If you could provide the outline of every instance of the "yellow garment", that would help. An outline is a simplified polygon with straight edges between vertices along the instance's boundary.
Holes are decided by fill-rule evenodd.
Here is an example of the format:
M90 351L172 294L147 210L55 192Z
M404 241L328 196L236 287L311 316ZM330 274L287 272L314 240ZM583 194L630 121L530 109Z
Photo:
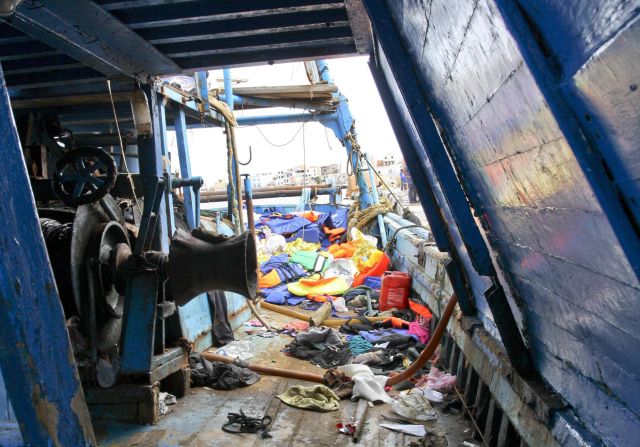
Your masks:
M376 249L368 254L368 258L354 256L354 261L359 272L362 272L370 269L374 266L379 262L383 255L382 251Z
M283 251L290 256L292 256L294 252L299 251L317 252L321 248L321 244L317 243L312 243L304 241L302 238L299 238L294 241L287 243Z
M306 296L311 294L330 295L341 295L351 287L343 277L334 277L319 280L302 279L296 282L290 283L287 285L288 291L297 296Z
M275 269L266 274L259 273L259 289L266 288L270 288L275 286L281 283L280 277Z

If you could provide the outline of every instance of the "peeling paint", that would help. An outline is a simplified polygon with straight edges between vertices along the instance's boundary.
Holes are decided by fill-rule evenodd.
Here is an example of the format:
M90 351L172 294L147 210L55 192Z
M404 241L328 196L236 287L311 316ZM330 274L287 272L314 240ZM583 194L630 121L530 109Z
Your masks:
M63 447L58 438L58 424L59 414L56 405L41 397L41 385L35 385L32 390L31 401L40 425L45 429L52 442L55 447Z

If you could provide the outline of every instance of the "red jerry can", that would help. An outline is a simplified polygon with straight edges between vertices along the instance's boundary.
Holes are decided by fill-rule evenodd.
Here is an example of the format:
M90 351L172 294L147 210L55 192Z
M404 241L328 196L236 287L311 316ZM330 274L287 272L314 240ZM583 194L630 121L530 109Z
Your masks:
M403 272L387 271L382 277L379 307L379 311L385 311L393 308L400 309L405 309L409 307L409 299L411 288L411 275Z

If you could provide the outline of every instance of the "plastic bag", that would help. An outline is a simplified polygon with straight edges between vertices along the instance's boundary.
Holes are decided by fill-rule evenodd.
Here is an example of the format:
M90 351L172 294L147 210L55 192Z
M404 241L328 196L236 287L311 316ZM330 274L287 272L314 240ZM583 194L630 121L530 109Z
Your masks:
M345 301L343 297L339 297L333 301L332 302L333 308L338 312L348 312L348 308L346 306Z
M358 271L355 264L352 260L348 259L336 259L331 262L327 268L324 273L324 278L339 277L343 277L351 287L354 278Z
M394 412L403 417L411 420L428 421L437 419L437 416L428 399L421 393L410 394L400 396L391 404Z

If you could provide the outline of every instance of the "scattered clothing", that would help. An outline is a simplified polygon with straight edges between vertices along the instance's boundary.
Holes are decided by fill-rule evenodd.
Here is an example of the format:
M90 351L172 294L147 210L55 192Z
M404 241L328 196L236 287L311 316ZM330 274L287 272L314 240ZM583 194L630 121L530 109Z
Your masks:
M341 399L351 398L353 390L354 384L350 377L347 376L343 373L334 368L330 368L324 375L323 378L326 385Z
M354 388L352 396L352 400L359 398L363 398L371 402L383 402L388 403L394 400L383 390L387 380L387 376L375 376L368 366L355 364L350 364L336 368L341 372L350 377L354 382Z
M323 368L330 368L346 364L351 360L352 355L347 345L343 343L338 332L330 328L320 329L298 334L295 338L294 341L285 347L284 352L294 357L310 361L314 364Z
M354 355L358 355L370 351L374 346L367 340L360 336L354 336L349 339L348 344L349 344L349 348Z
M199 353L194 352L189 355L189 362L191 370L191 381L194 386L208 386L215 389L226 390L231 390L239 387L248 386L257 382L261 377L251 370L234 365L220 362L211 362L206 359Z
M294 296L288 289L287 284L281 284L272 288L261 289L263 293L265 297L265 301L272 304L283 304L293 306L300 304L306 298L302 297Z
M228 319L227 302L225 292L220 290L216 290L207 293L211 313L213 321L212 324L212 333L214 346L222 346L234 341L234 337L233 330Z
M448 373L444 373L434 366L432 366L428 375L421 376L416 383L416 387L424 388L425 387L435 391L447 392L452 390L456 383L456 376Z
M408 334L417 336L420 343L426 344L428 341L430 336L429 327L424 325L418 321L414 321L409 324Z
M325 412L338 410L339 406L339 397L330 389L324 385L316 385L311 387L295 386L291 387L282 394L275 396L288 405L298 408L306 409Z
M369 366L374 366L379 364L383 361L378 353L379 352L366 352L358 355L353 358L352 361L353 364L361 364Z

